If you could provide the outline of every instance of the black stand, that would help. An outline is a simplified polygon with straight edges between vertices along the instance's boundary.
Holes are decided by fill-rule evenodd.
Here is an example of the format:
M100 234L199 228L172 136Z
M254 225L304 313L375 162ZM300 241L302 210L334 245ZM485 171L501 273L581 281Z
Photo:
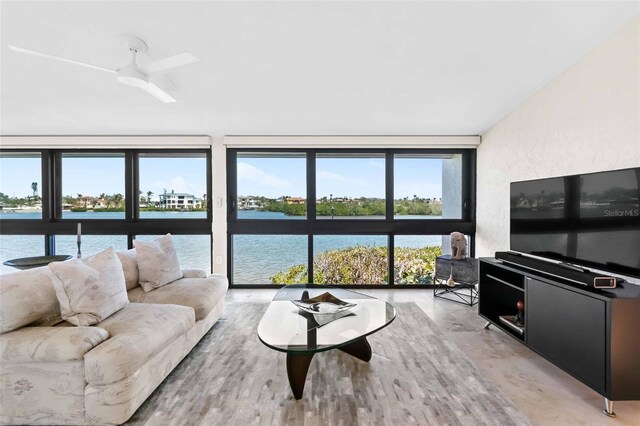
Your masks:
M478 260L473 258L457 259L452 259L450 255L444 255L436 258L436 268L434 276L434 297L440 298L469 306L473 306L478 303ZM453 286L447 285L450 280L454 282Z
M436 285L434 289L434 297L436 297L448 300L469 306L473 306L478 303L478 291L475 284L468 284L456 283L455 287L450 287L446 284L446 280L440 279L435 279Z

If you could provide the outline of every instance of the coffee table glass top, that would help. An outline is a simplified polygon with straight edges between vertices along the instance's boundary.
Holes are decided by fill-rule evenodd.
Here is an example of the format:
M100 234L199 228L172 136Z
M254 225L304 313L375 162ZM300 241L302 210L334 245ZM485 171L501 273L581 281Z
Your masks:
M281 288L273 299L258 326L258 336L265 345L275 350L292 353L316 353L339 347L364 337L388 325L395 317L395 310L391 304L373 297L345 289L314 285L291 285ZM304 291L308 291L308 297L312 298L326 292L344 301L357 305L345 312L336 315L316 314L309 314L302 311L290 301L302 299Z

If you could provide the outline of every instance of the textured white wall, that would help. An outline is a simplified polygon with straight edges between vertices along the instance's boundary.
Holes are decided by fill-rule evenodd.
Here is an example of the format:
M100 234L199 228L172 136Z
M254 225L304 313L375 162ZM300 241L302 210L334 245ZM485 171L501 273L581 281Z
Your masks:
M535 94L484 134L477 156L477 256L492 256L495 251L509 249L509 183L515 181L640 166L640 18L635 18L606 41Z

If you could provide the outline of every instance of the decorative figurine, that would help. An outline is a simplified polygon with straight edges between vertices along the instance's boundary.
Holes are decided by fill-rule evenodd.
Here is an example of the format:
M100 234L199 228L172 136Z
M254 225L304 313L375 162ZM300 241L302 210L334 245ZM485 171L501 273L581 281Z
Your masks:
M457 232L453 232L450 234L451 242L451 251L452 253L451 258L460 260L461 259L465 259L467 254L467 242L464 234Z
M518 312L516 315L515 320L516 325L521 326L521 327L525 325L524 311L525 305L524 306L524 301L520 300L518 300L516 304L516 305Z

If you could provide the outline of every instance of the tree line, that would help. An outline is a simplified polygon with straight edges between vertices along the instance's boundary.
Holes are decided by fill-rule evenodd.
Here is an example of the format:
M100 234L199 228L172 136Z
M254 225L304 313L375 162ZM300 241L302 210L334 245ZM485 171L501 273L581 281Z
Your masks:
M322 202L320 199L316 204L316 212L318 216L385 216L385 200L374 198L359 198L357 199L351 199L340 202ZM394 214L399 215L434 215L438 216L442 215L442 207L441 203L435 203L428 199L412 199L406 198L394 200ZM265 199L262 203L262 211L281 212L288 216L306 216L306 204L288 204L285 202L272 199Z

